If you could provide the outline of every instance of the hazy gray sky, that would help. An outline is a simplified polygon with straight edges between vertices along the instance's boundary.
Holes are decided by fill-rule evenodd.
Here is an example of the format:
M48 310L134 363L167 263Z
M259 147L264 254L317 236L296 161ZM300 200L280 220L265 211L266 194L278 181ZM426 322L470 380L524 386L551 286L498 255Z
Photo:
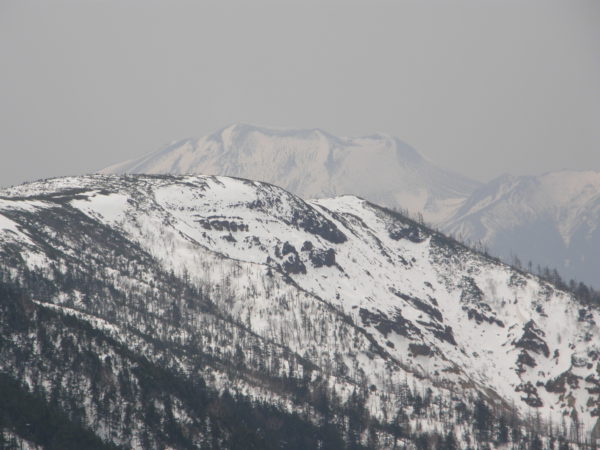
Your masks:
M505 172L536 173L563 168L600 170L600 2L596 0L350 1L204 1L92 0L54 1L0 0L0 186L43 177L96 171L109 164L150 152L173 140L206 134L233 122L247 122L265 126L318 127L339 135L358 135L384 131L396 135L440 165L484 181Z

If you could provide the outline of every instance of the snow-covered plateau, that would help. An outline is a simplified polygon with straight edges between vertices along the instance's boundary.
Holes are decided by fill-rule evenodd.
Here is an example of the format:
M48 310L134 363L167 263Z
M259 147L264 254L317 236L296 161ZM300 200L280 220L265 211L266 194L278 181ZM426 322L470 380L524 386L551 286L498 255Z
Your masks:
M103 440L132 448L241 448L239 426L257 448L365 447L370 448L453 448L485 448L524 448L570 442L573 448L600 438L600 310L533 276L476 252L399 214L352 195L307 201L271 184L221 176L97 175L46 180L0 190L0 369L80 420Z

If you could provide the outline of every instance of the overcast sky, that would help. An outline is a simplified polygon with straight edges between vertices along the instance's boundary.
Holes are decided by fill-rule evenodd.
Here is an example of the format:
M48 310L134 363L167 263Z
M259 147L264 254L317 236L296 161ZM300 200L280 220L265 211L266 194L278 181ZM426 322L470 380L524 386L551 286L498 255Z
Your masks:
M441 166L484 181L503 173L537 173L564 168L600 170L600 1L501 0L423 1L202 1L94 0L54 1L0 0L0 186L44 177L92 172L105 166L158 149L173 140L206 134L236 121L278 127L321 128L338 135L362 135L381 131L396 135Z

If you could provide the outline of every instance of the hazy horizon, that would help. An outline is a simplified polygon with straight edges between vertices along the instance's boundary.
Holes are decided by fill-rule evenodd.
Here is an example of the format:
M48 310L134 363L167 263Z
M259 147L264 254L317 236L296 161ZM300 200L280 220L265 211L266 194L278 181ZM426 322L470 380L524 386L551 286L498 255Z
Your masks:
M398 137L439 166L484 182L504 173L537 174L561 169L600 170L600 9L600 3L592 1L474 1L330 2L258 1L250 5L240 1L204 2L78 1L7 1L0 3L0 101L1 187L45 177L86 173L158 150L175 140L206 135L232 123L249 123L267 127L319 128L339 136L358 136L384 132Z

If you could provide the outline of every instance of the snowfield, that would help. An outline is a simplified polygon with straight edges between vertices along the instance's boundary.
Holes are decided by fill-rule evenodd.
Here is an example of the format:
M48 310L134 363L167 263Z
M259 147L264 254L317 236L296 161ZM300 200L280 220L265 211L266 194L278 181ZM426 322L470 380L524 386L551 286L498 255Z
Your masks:
M522 418L540 417L558 429L575 430L587 439L600 436L600 312L540 279L474 252L454 240L353 195L305 201L271 184L219 176L120 176L96 175L46 180L0 191L0 245L4 264L16 271L23 265L50 279L70 264L94 264L100 267L91 277L111 279L111 292L132 292L119 301L71 290L32 299L39 305L77 317L122 343L187 375L196 372L209 377L217 390L229 389L294 412L299 408L289 395L250 378L235 380L218 366L195 366L193 347L216 357L231 359L241 351L249 368L263 351L270 355L269 372L300 379L321 380L345 402L363 385L369 414L384 423L397 415L403 386L414 386L452 402L478 396L497 408L515 409ZM186 305L187 293L160 301L164 276L183 280L209 300L202 312ZM177 355L160 356L149 337L181 349ZM418 426L444 431L444 423L431 418ZM56 224L68 217L71 229ZM136 256L116 257L122 249ZM218 339L208 334L226 333Z
M385 134L357 137L338 137L321 130L272 129L244 124L235 124L199 139L185 139L141 158L116 164L99 171L105 174L209 174L239 177L273 183L305 199L334 197L346 194L356 195L378 204L409 213L413 218L421 216L429 223L464 242L479 243L488 247L493 254L510 263L516 255L526 266L529 261L557 270L567 281L570 277L596 287L600 276L600 172L563 170L536 176L502 176L483 184L438 167L404 142Z

